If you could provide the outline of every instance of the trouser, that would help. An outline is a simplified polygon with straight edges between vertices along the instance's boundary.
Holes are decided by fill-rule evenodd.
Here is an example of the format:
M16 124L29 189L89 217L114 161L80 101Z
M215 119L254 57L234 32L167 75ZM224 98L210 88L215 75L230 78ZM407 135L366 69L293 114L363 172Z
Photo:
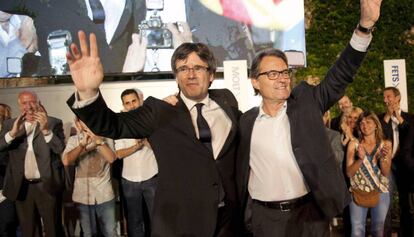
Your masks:
M80 221L84 237L91 237L97 235L97 225L96 220L98 220L100 229L102 233L105 237L113 237L118 236L116 229L115 206L115 199L99 204L90 205L78 204L78 208L80 212Z
M390 202L390 198L389 193L380 193L380 200L376 207L372 208L368 208L359 206L352 200L350 207L351 223L352 227L351 236L354 237L365 237L366 224L367 214L369 209L371 213L371 235L374 237L384 237L384 224L389 208Z
M59 236L62 230L61 220L60 199L44 191L42 181L34 182L24 181L22 189L19 195L19 199L15 203L18 216L23 236L25 237L42 236L43 231L46 237L50 237Z
M135 182L129 181L123 178L121 183L122 187L122 191L123 197L125 204L125 210L127 221L127 226L128 236L133 237L138 237L149 236L149 232L144 226L150 227L150 223L145 223L145 219L144 204L148 212L149 219L151 219L153 206L153 202L155 194L157 183L158 178L159 177L155 176L147 180L140 182Z
M251 225L253 236L258 237L304 237L328 237L330 233L329 230L329 219L325 218L313 199L297 207L287 210L282 210L264 206L254 201L252 204L252 212Z

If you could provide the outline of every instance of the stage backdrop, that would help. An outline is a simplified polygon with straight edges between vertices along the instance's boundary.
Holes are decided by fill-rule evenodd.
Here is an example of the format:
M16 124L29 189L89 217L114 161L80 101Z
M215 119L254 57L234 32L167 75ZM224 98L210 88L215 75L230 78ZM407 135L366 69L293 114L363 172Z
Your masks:
M68 73L65 56L70 42L77 42L77 32L81 30L96 33L101 58L106 73L133 73L137 71L156 71L171 72L170 59L174 48L183 42L202 42L208 44L215 54L221 71L224 60L247 60L248 66L258 49L268 47L274 47L295 52L304 58L305 52L304 7L303 0L146 0L109 0L105 1L95 0L0 0L0 18L9 20L9 27L5 29L0 26L0 77L64 75ZM135 47L135 54L126 61L128 49L131 44L133 33L138 33L134 44L130 48ZM130 66L126 70L124 63ZM6 12L11 14L7 19Z

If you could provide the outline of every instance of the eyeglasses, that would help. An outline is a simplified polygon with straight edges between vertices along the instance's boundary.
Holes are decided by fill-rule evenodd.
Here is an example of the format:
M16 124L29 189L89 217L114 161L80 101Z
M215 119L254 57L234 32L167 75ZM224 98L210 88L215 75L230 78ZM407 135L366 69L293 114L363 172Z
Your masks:
M273 70L268 71L260 73L259 73L257 77L264 75L266 75L269 80L275 80L280 78L284 78L287 79L291 77L292 73L293 72L289 69L286 69L281 71Z
M198 65L196 65L192 68L186 66L182 66L176 69L177 71L177 73L187 74L192 70L195 74L196 72L196 74L205 72L209 70L209 67Z

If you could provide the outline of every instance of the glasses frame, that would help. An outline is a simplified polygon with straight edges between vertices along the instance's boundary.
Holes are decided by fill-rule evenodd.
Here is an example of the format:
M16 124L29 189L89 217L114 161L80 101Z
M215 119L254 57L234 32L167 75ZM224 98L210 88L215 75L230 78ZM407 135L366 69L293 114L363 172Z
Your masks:
M259 73L257 77L259 77L263 75L267 75L265 76L270 80L276 80L282 78L286 79L290 79L292 75L293 71L290 69L286 69L281 71L275 70L271 70L260 73ZM271 75L274 74L276 75Z
M198 74L209 71L210 67L206 66L199 65L195 65L194 67L182 66L176 69L177 73L185 74L189 74L191 70L193 73Z

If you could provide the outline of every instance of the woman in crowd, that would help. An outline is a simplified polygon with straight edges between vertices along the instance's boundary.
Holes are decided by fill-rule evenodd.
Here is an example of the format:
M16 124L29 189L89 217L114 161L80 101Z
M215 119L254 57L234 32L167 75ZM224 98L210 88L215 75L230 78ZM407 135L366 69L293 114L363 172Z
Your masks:
M363 111L361 108L357 107L353 107L349 112L343 114L342 118L341 118L342 144L345 148L347 146L350 141L354 140L357 135L356 128L356 123L358 118Z
M381 125L376 115L372 112L366 111L361 114L357 121L356 128L358 132L358 140L351 140L348 146L346 161L346 169L347 175L350 179L351 183L352 201L350 205L350 209L352 230L352 236L364 237L365 233L366 219L368 210L371 210L371 232L372 236L383 236L384 223L390 203L390 197L388 193L388 179L386 178L390 171L392 148L390 141L384 140L384 136L382 130ZM379 203L371 202L370 204L360 201L358 197L361 192L369 192L379 197Z

